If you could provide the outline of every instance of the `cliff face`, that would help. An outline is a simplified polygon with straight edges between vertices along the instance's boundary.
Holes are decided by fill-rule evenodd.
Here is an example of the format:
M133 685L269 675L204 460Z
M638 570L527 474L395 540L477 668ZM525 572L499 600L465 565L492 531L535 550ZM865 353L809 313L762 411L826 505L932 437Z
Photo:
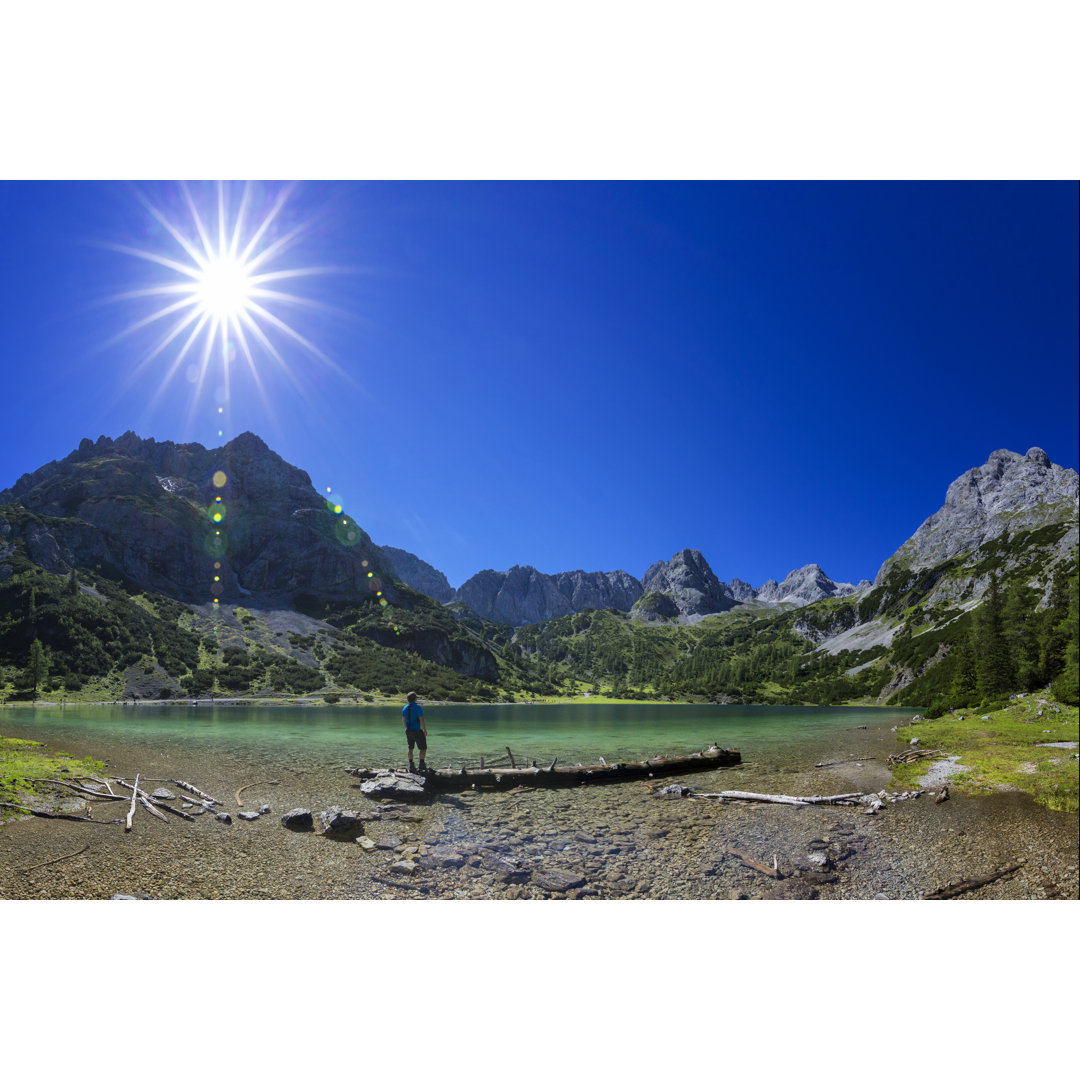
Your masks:
M532 567L513 566L509 571L484 570L470 578L457 591L456 597L483 618L516 626L543 621L590 608L628 610L641 594L641 585L624 571L602 572L568 571L555 575L544 574Z
M0 503L19 503L29 511L52 519L47 527L27 523L27 544L44 553L39 564L61 574L78 565L106 565L141 587L193 603L254 596L268 601L298 593L338 598L361 597L371 590L368 573L383 574L384 593L390 587L380 551L353 520L335 513L314 489L307 474L287 463L249 432L213 451L196 444L157 443L128 433L117 439L84 440L73 454L23 477L11 488L0 493Z
M383 545L380 549L386 565L391 568L395 577L417 591L445 604L455 600L456 593L443 573L417 556L403 549Z

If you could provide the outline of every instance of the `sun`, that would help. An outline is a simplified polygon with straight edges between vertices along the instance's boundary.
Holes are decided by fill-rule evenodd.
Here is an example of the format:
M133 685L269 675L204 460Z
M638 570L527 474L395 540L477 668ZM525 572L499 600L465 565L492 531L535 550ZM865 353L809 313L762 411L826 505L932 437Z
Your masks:
M194 294L198 310L216 320L233 320L248 312L250 303L254 296L256 288L250 269L241 259L226 253L219 253L207 260L195 281Z
M168 364L160 373L156 401L178 372L184 371L198 397L212 369L218 384L215 394L228 397L231 366L243 361L257 390L265 398L260 366L270 362L303 394L303 380L296 374L296 348L342 375L337 365L295 327L295 312L310 309L341 314L323 303L288 290L287 282L340 271L339 267L288 265L284 262L305 237L310 224L287 211L294 186L271 189L265 185L218 183L195 190L179 182L167 213L136 188L136 196L154 221L162 244L153 248L109 244L112 249L137 257L155 268L153 283L109 298L150 304L153 310L129 324L108 345L154 326L162 328L155 343L142 355L136 375L162 360Z

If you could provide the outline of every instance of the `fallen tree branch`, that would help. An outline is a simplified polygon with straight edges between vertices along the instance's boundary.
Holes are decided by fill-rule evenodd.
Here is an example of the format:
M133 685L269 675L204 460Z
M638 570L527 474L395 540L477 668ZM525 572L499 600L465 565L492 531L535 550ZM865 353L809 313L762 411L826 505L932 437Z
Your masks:
M115 824L123 819L115 819L108 821L70 814L55 813L5 802L0 802L0 808L7 808L30 814L34 816L46 818L105 824Z
M778 869L777 860L774 855L774 866L770 867L755 860L744 853L731 847L726 848L727 853L740 859L745 865L762 873L776 880L780 879L781 875Z
M146 810L161 820L168 822L168 820L165 816L148 798L144 793L139 793L139 800Z
M137 784L140 775L136 774L132 790L131 802L130 809L126 818L125 827L126 832L132 830L132 821L135 809L138 792Z
M886 759L889 764L900 764L910 762L921 758L941 755L946 752L940 749L932 750L922 750L914 749L891 755Z
M235 792L236 804L240 807L244 806L240 799L240 794L244 791L261 784L269 783L272 781L266 780L262 780L253 782L242 787Z
M832 796L802 796L777 795L737 791L725 791L713 793L690 793L690 797L696 797L722 800L727 799L749 801L755 801L796 805L833 804L848 805L861 798L863 793L850 793Z
M971 891L1023 868L1021 863L1012 863L986 876L965 880L924 895L923 900L938 900L949 899L966 892Z
M146 782L157 782L170 783L197 796L202 800L207 801L215 805L223 805L220 800L216 799L202 791L193 785L181 780L173 778L151 778ZM118 782L123 782L123 778L119 777L111 777ZM125 783L124 786L130 786Z
M138 793L140 800L144 799L150 802L153 808L160 810L166 810L188 821L195 821L193 816L178 808L173 807L164 802L156 800L151 796L146 795L145 791L139 791ZM122 780L117 779L117 783L122 786L134 791L133 786ZM213 805L201 804L206 809L211 809ZM151 809L152 814L155 811Z
M19 872L26 872L46 866L74 857L83 853L90 848L88 844L77 851L48 860L45 862L26 867L16 868Z
M103 799L107 800L111 799L121 801L125 801L127 797L113 794L107 794L86 788L76 783L72 783L44 778L39 778L31 782L34 784L48 784L63 787L76 793L83 796Z

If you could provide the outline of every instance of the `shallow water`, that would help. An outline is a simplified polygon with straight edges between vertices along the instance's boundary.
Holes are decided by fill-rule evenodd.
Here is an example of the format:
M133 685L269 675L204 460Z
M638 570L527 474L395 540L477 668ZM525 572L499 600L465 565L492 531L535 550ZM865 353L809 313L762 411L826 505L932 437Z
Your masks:
M899 803L872 818L859 807L808 808L653 797L663 782L441 796L399 816L366 821L363 832L379 848L367 854L357 843L281 828L280 815L297 806L317 811L335 805L373 813L346 766L402 764L406 753L398 708L125 708L0 710L0 734L46 741L57 750L109 760L112 772L147 780L185 779L218 798L234 818L227 825L206 814L192 822L155 820L139 810L131 834L114 825L35 819L0 828L0 899L106 898L115 893L141 893L156 899L493 898L717 898L770 896L775 884L730 853L733 847L765 863L778 856L786 887L803 861L826 841L838 852L836 872L817 884L822 898L912 898L973 873L984 873L1023 853L1029 861L1024 871L971 894L977 898L1077 897L1075 815L1054 814L1020 797ZM899 744L890 729L912 710L614 706L428 707L431 763L438 765L506 753L568 763L698 750L712 742L741 749L743 765L682 779L698 792L735 789L811 795L880 790L891 780L884 760ZM586 885L563 893L544 884L544 870L572 874ZM127 804L94 804L94 821L123 816ZM270 808L256 821L239 820L236 792L244 788L244 809ZM399 876L393 865L417 857L416 874ZM525 880L505 876L506 858L519 868ZM438 861L450 852L454 866Z
M517 759L559 760L565 764L594 761L602 756L611 761L702 750L712 743L741 750L744 759L774 766L804 760L811 745L829 746L839 733L860 726L891 725L911 717L913 709L706 706L582 705L427 706L430 765L450 765L503 755L508 745ZM398 707L267 708L231 707L70 706L0 712L0 734L41 740L70 753L120 759L154 750L157 757L178 753L189 759L203 753L249 764L300 768L400 764L406 748Z

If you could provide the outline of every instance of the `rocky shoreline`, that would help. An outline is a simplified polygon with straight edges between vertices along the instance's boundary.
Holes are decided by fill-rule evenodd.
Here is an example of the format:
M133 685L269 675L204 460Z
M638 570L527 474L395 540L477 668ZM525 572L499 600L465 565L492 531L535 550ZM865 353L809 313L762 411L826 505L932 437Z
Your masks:
M224 804L198 815L201 806L188 805L195 821L160 821L139 810L133 830L61 820L23 820L0 829L0 899L144 897L159 899L917 899L933 891L1019 863L1019 869L962 896L973 899L1078 899L1077 816L1045 810L1026 796L1010 793L945 801L888 791L889 773L883 762L896 743L889 731L847 731L846 757L824 769L815 762L781 768L750 764L693 777L683 788L696 794L734 789L795 795L886 792L880 807L746 803L664 795L665 780L556 790L517 789L503 793L460 793L417 804L366 799L356 779L317 772L283 774L252 793L251 805L236 806L233 793L247 781L230 762L156 762L153 777L187 774ZM311 827L287 828L281 818L304 807L311 809ZM116 818L119 804L96 804L95 817ZM138 762L114 762L112 768L134 775Z

